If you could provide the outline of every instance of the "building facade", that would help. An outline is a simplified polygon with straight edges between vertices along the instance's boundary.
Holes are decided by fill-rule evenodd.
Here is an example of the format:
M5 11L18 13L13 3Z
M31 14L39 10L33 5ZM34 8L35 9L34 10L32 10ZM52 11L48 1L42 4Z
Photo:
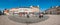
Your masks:
M5 14L10 15L11 14L12 15L12 14L19 14L19 13L21 14L21 13L25 13L25 14L27 13L28 15L30 13L40 12L40 10L39 10L39 6L22 7L22 8L12 8L12 9L9 9L9 11L7 12L7 10L5 10ZM7 14L8 13L8 14Z
M60 6L58 6L45 10L45 13L50 14L60 14Z

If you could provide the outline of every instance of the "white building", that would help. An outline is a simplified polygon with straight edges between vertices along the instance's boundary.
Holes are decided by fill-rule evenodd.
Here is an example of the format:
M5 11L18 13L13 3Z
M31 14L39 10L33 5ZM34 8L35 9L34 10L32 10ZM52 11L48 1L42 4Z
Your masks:
M30 6L29 8L27 7L23 8L25 7L19 8L13 8L9 10L9 14L20 13L28 12L26 13L32 12L32 13L36 12L40 12L39 7L40 6Z

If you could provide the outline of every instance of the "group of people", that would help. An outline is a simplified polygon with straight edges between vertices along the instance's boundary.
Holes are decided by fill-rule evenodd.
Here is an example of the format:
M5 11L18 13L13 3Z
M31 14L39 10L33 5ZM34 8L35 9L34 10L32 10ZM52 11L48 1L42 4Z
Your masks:
M30 17L28 16L33 16L33 14L19 14L20 17L25 16Z
M32 16L36 17L38 15L32 14L19 14L20 17L25 16L28 18L30 17L34 17ZM39 18L43 17L43 14L39 14L39 16L38 14Z

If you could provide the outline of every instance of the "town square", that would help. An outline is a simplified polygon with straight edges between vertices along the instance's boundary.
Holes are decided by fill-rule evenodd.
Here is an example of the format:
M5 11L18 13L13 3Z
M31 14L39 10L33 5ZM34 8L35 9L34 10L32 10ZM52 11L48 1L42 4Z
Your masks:
M0 0L0 25L60 25L60 0Z

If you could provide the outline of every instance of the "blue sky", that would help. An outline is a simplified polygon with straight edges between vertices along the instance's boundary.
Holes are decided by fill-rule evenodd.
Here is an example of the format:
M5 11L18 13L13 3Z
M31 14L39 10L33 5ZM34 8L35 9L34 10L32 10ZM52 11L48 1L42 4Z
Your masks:
M60 0L0 0L0 10L2 10L6 8L8 9L13 8L17 8L19 5L19 7L22 6L31 6L31 5L35 6L39 5L40 6L40 10L44 11L45 10L51 7L51 6L55 6L60 5Z

